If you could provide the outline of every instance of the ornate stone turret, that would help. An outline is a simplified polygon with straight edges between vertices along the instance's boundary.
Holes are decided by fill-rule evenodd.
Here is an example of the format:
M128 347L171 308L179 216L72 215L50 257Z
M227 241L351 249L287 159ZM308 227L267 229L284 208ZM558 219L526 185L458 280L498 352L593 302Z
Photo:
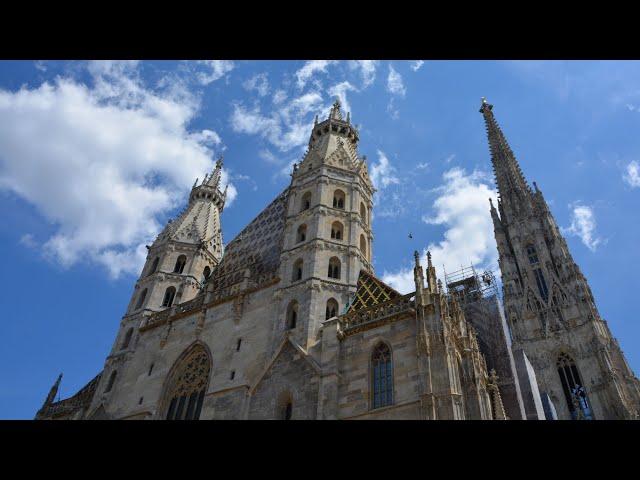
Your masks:
M498 211L490 201L490 212L493 222L502 275L505 311L513 339L513 351L523 349L534 368L541 392L547 393L557 408L559 418L576 418L580 416L599 419L636 418L640 409L640 384L629 368L619 347L597 309L587 282L574 261L538 185L534 182L534 192L527 184L516 159L493 115L492 107L484 98L480 110L484 117L499 196ZM571 396L571 389L584 388L585 394L578 412Z

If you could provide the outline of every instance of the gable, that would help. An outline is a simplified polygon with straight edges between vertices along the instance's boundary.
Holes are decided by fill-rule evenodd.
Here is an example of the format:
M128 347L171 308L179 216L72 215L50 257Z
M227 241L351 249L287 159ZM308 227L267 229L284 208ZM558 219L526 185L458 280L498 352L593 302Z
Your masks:
M368 308L375 305L386 302L401 296L401 294L365 270L361 270L357 283L357 289L353 300L349 306L347 312Z

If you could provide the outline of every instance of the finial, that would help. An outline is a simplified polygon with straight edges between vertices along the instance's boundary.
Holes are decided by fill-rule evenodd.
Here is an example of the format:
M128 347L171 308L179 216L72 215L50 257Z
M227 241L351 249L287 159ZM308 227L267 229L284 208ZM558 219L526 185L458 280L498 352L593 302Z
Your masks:
M347 112L347 116L346 121L348 123L350 123L350 112Z
M492 198L489 198L489 200L491 208L494 208L492 200Z
M532 182L534 187L537 193L539 191L536 181L534 181Z
M223 163L223 158L224 158L222 154L221 153L217 161L216 162L216 169L220 169L222 167Z
M486 109L491 110L492 110L493 106L487 102L487 101L486 97L481 97L482 102L481 107L479 111L480 113L484 113Z
M196 178L196 179L194 183L192 188L195 188L197 185L199 178Z
M427 251L427 255L428 267L431 267L432 265L431 259L431 255L430 251Z
M317 126L318 122L318 116L316 113L314 121L314 127Z
M419 253L416 249L414 252L414 257L416 266L420 266L419 259Z

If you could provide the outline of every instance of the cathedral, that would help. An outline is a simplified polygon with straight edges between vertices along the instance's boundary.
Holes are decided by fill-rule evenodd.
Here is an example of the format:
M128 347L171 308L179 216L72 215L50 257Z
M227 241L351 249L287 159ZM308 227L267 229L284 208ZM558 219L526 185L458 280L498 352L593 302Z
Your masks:
M193 185L186 208L162 230L151 246L103 370L74 396L55 401L61 377L54 384L35 419L272 419L291 420L332 419L482 420L531 419L636 419L640 411L640 385L597 309L586 279L577 267L538 186L529 187L492 111L485 99L480 110L485 122L500 201L488 209L493 221L502 279L502 296L491 272L477 274L473 268L438 278L429 253L424 266L414 252L414 292L401 294L376 277L372 263L374 192L365 158L358 153L359 133L336 101L325 120L315 121L303 160L293 166L290 184L228 244L223 244L221 218L227 193L220 188L222 163L219 159L213 172Z

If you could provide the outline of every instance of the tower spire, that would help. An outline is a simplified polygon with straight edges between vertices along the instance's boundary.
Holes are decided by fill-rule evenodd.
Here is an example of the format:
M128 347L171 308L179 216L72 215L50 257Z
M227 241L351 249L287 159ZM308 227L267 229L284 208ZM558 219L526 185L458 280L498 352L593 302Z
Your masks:
M482 96L482 102L480 110L484 117L496 183L501 200L509 217L516 215L522 207L526 208L531 206L531 200L532 192L510 147L492 112L493 106L487 102L486 98Z

